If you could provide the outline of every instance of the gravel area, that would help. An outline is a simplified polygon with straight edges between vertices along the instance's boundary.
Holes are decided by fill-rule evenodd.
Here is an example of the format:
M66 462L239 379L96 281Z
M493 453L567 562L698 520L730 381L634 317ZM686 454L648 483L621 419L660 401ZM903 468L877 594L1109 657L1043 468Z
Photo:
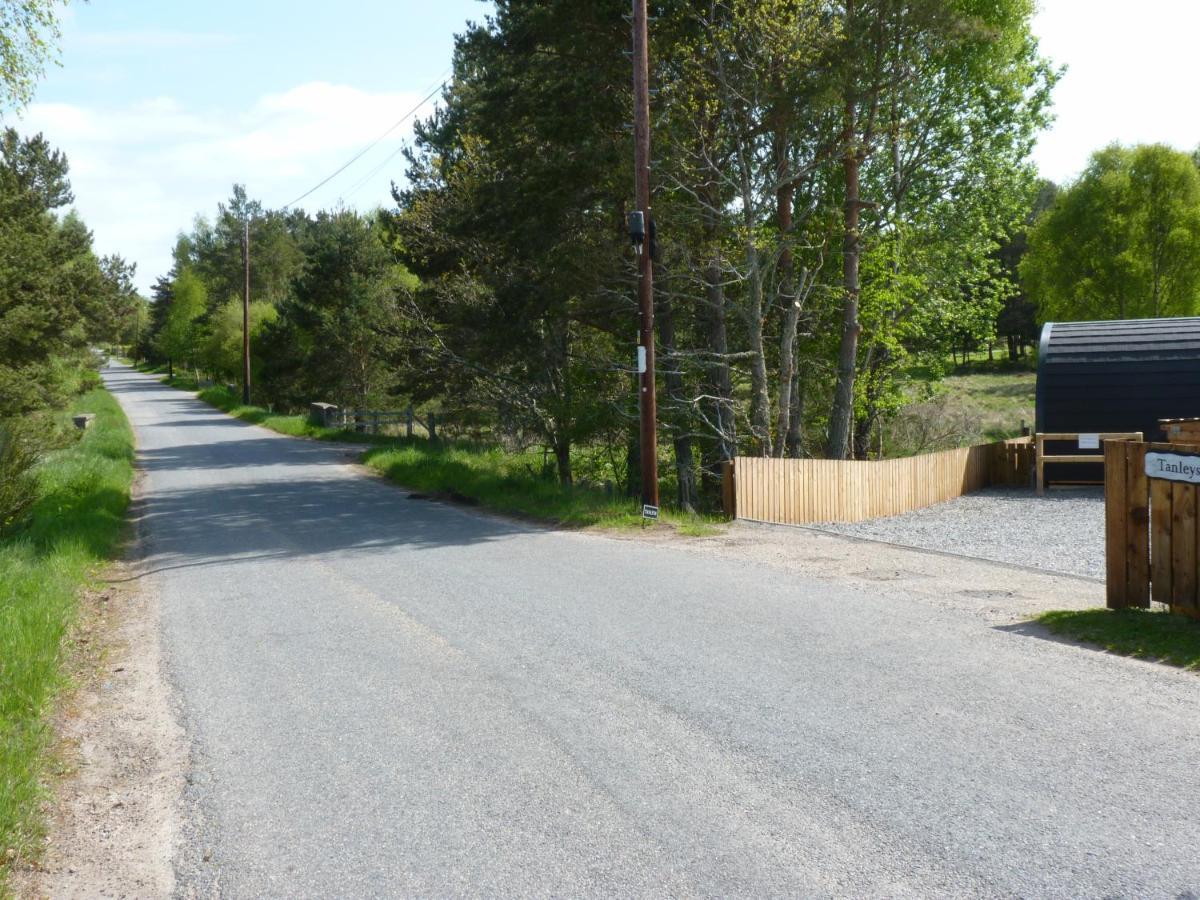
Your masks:
M1026 489L992 488L910 513L853 524L824 524L816 526L822 530L920 548L931 549L1100 579L1104 577L1104 507L1102 487L1052 489L1043 498Z

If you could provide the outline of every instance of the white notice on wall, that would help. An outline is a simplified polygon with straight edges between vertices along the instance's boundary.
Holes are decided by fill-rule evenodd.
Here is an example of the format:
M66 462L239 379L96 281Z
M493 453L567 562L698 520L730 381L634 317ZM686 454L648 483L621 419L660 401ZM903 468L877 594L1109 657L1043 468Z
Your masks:
M1095 450L1100 448L1100 441L1099 434L1080 434L1078 438L1078 449L1084 450L1086 449Z
M1173 481L1200 484L1200 456L1161 452L1147 452L1145 460L1145 471L1148 477Z

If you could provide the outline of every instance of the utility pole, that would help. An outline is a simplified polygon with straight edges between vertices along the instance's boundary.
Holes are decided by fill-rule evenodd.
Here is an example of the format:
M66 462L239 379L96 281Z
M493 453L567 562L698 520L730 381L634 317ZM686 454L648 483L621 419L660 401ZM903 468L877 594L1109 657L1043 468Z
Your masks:
M641 213L645 231L645 242L638 257L640 326L638 359L639 365L640 450L642 496L643 504L657 507L659 503L657 460L654 319L653 296L653 269L652 250L654 233L650 200L650 134L647 0L633 0L633 88L635 112L634 128L635 172L635 209Z
M249 217L244 222L244 230L242 244L244 271L243 300L243 405L249 405L251 400L250 336L250 274Z

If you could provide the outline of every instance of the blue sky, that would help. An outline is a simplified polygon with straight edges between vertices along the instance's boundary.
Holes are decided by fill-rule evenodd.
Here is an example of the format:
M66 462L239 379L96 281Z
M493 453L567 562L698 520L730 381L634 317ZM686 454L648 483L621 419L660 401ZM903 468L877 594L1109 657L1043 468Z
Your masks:
M142 0L94 0L69 5L64 23L62 66L52 68L17 125L23 131L42 131L68 154L78 209L93 230L99 252L118 252L138 263L138 285L144 290L168 268L173 237L200 213L210 216L235 182L245 183L250 193L270 207L282 206L315 184L382 133L443 79L450 64L454 35L470 20L483 21L492 5L474 0L441 0L435 3L353 0L340 3L273 0L206 0L200 4ZM403 158L386 161L412 133L407 122L358 163L301 204L310 209L342 203L367 208L389 202L389 182L402 176Z
M168 268L173 238L199 214L210 215L237 181L270 208L285 204L322 179L413 107L449 68L454 36L469 19L483 20L492 5L476 0L341 0L254 0L183 3L172 0L94 0L69 6L64 28L63 67L51 69L18 127L43 133L69 156L78 209L94 231L99 252L118 252L139 264L138 283L143 290ZM1057 122L1040 140L1034 158L1044 175L1060 182L1079 173L1092 151L1110 142L1162 141L1189 150L1200 144L1200 117L1194 115L1194 36L1200 32L1200 0L1042 0L1033 26L1048 57L1070 68L1055 94ZM389 203L388 182L402 177L402 158L389 158L411 133L407 123L302 205L310 209L339 203L364 208Z

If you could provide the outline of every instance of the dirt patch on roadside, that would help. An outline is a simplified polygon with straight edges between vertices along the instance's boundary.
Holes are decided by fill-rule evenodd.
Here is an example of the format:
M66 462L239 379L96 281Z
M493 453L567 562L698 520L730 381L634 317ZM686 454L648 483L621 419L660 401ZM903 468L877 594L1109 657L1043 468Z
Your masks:
M179 806L187 757L184 735L175 718L161 654L158 597L148 579L140 578L136 562L114 565L101 588L83 597L79 623L72 636L71 669L76 689L62 699L54 724L57 740L54 758L60 769L46 813L48 833L41 862L14 871L12 887L18 897L78 898L111 897L169 897L174 889L173 859L179 827Z
M1081 609L1104 605L1104 585L1098 581L1007 564L845 536L800 527L778 526L738 521L723 527L720 534L700 538L683 536L668 528L652 528L636 534L609 532L615 538L669 544L685 551L757 565L766 565L803 576L852 584L875 590L883 588L936 606L971 613L996 626L1022 621L1051 609Z

